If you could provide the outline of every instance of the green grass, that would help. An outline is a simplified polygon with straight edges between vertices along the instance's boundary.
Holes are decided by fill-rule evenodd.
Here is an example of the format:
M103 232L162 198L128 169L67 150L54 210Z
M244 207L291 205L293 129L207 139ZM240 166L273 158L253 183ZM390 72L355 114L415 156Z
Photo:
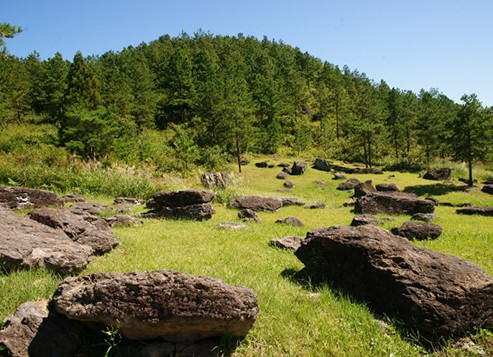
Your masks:
M260 312L255 326L235 350L234 356L376 356L468 355L447 344L440 350L424 349L409 332L403 332L397 324L379 321L364 304L353 302L350 297L326 287L315 288L301 285L289 277L303 266L291 252L269 247L268 240L289 235L304 236L307 231L336 224L349 224L353 216L349 207L342 207L342 203L350 199L351 192L335 190L339 182L332 180L332 174L310 169L303 175L288 178L297 185L290 193L275 191L283 188L283 181L275 178L280 169L258 168L251 164L243 168L243 175L235 174L234 183L214 206L217 212L211 220L203 222L146 219L142 227L115 228L114 232L122 245L104 256L95 257L82 274L116 271L120 272L171 269L193 274L218 278L230 284L247 286L257 292ZM415 243L420 246L463 257L476 263L493 276L493 234L491 230L491 217L460 216L455 213L455 208L441 206L436 208L437 221L445 230L438 240ZM229 209L220 203L239 194L297 197L308 203L323 201L328 206L321 210L311 210L300 207L285 207L274 213L259 213L262 223L248 223L245 230L223 230L216 227L219 223L238 220L236 210ZM0 319L10 314L24 301L49 298L61 280L42 271L29 271L0 276ZM436 182L420 179L414 174L392 172L381 175L352 175L361 180L372 179L373 183L392 182L402 189L412 186L430 186L426 195L454 203L469 202L493 206L493 198L475 189L469 193L457 191L436 192ZM165 186L175 189L200 187L197 179L168 181ZM306 226L295 228L274 223L277 219L295 215L304 222ZM408 220L408 216L398 215L393 222L385 222L384 227L390 228ZM101 202L110 202L110 197L97 197ZM314 180L324 180L326 185L315 185ZM491 344L491 335L484 340ZM479 334L473 338L480 340Z

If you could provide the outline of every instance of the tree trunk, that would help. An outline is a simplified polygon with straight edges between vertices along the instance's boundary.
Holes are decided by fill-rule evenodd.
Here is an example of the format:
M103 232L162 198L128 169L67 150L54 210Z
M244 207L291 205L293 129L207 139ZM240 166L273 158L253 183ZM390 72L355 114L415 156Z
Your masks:
M473 186L473 180L472 165L472 161L471 142L471 134L472 133L468 132L468 163L469 175L468 186L471 187Z

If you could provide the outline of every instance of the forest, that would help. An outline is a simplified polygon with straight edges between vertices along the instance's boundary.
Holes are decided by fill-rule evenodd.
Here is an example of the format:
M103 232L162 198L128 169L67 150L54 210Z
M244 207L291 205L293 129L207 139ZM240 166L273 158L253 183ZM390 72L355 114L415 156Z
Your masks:
M490 161L493 126L493 108L483 106L475 94L464 95L461 103L456 103L436 89L422 90L418 93L389 86L384 80L376 82L360 71L328 63L280 41L244 36L216 36L199 30L193 36L183 33L176 38L165 35L154 41L95 56L85 56L79 51L72 60L64 59L60 53L43 61L36 52L22 59L11 55L4 49L0 56L0 126L2 130L24 124L50 129L39 140L60 156L71 154L84 161L121 162L131 165L152 164L159 170L185 172L198 164L210 170L220 168L223 163L240 161L244 155L272 154L283 150L294 154L309 153L335 159L363 163L368 167L379 165L392 169L418 170L429 166L438 159L451 159L459 162ZM15 144L3 142L0 151L7 153L15 149Z

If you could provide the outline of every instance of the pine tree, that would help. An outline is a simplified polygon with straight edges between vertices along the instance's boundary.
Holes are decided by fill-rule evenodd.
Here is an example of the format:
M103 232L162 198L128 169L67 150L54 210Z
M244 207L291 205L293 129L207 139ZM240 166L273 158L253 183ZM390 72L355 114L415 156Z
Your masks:
M68 81L67 90L65 98L65 105L72 105L76 104L88 109L96 109L101 102L100 83L94 72L87 64L81 52L77 52L70 67L68 74Z

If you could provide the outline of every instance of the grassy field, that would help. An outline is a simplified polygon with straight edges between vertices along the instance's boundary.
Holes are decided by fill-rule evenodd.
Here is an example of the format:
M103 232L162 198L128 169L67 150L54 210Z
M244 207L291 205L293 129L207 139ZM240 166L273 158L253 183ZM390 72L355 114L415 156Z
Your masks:
M297 185L288 193L275 191L283 189L283 181L275 178L280 168L257 168L251 164L243 168L243 173L234 175L233 184L225 191L219 192L214 206L217 212L210 221L202 222L163 220L146 220L141 227L116 228L114 232L121 244L117 249L103 256L95 257L82 274L116 271L123 272L168 269L218 278L230 284L248 286L258 293L260 313L255 326L235 350L234 356L418 356L426 355L445 356L467 356L471 353L456 347L453 341L444 341L442 345L422 346L416 334L404 332L393 322L380 320L363 304L354 303L351 298L327 287L313 288L302 286L290 279L292 273L301 269L302 265L291 252L273 248L268 245L270 239L291 235L304 236L307 231L337 224L348 225L354 216L350 208L341 205L349 200L352 192L335 190L338 182L332 180L332 174L311 169L301 176L292 176L288 179ZM458 216L452 207L438 206L435 212L438 218L435 222L443 227L443 234L438 240L415 243L418 245L469 259L480 266L493 276L493 242L492 217ZM50 298L61 279L42 271L26 271L0 276L0 319L9 316L21 302ZM432 197L455 204L468 202L477 205L493 205L493 197L483 193L477 188L464 192L440 183L424 180L411 173L387 172L383 175L351 175L361 180L372 179L374 183L394 183L401 189L420 193L422 197ZM312 210L301 207L285 207L274 213L259 213L262 223L248 223L246 230L220 230L217 225L226 221L238 221L236 210L226 208L225 201L238 195L284 196L302 198L307 204L322 201L328 206L320 210ZM487 353L493 353L493 333L484 330L471 337ZM200 188L198 178L170 180L164 189ZM305 223L304 227L291 227L274 223L277 219L295 215ZM389 229L408 220L409 216L394 216L395 221L385 223L384 227ZM111 203L112 197L97 197L92 200ZM273 164L282 161L272 159Z

